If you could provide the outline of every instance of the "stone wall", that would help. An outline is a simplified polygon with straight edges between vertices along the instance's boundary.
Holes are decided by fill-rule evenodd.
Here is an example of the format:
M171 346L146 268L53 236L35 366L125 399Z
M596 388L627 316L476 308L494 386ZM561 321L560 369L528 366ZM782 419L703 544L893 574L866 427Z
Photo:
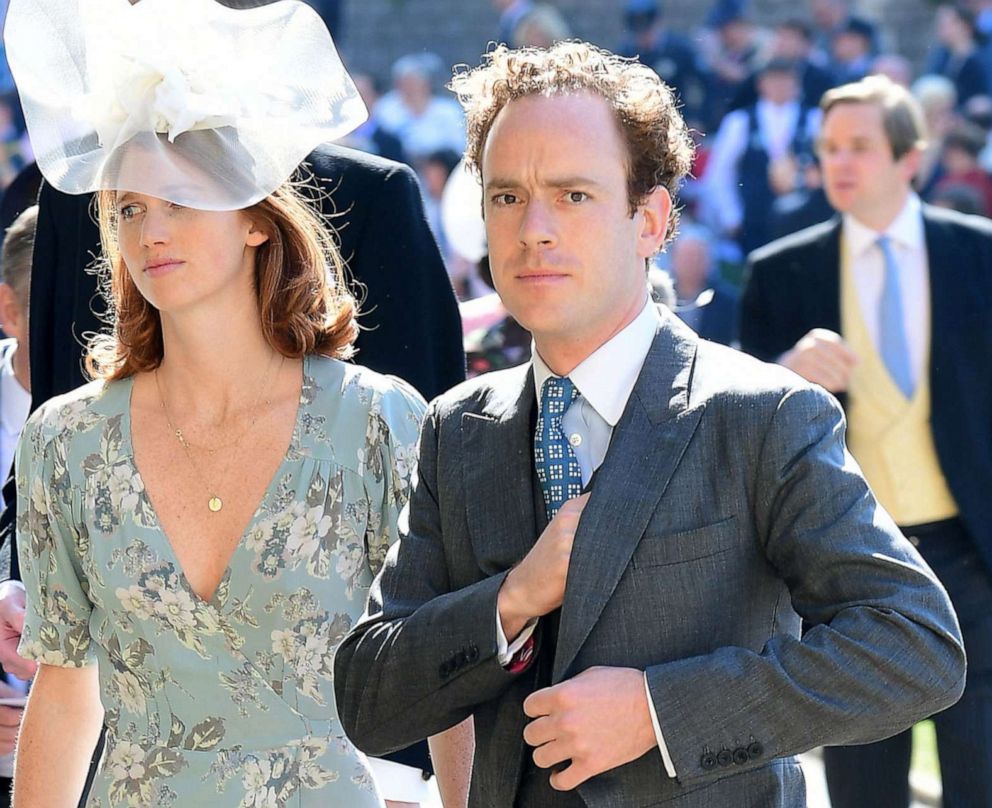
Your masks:
M390 64L401 55L422 50L435 51L449 64L466 63L475 65L497 27L497 14L488 0L344 0L344 48L350 67L388 78ZM922 64L931 35L933 11L930 0L854 0L852 5L858 13L880 21L886 34L886 46L911 58L916 65ZM575 35L609 48L614 47L620 38L623 0L553 0L570 22ZM710 0L665 0L669 18L676 29L687 31L700 22L710 5ZM801 0L751 0L756 21L767 23L795 13Z

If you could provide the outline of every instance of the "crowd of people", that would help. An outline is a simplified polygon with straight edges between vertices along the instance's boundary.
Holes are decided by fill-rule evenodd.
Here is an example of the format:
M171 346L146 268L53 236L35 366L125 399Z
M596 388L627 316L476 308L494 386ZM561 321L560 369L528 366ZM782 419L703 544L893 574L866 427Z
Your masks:
M714 0L699 30L677 31L661 0L618 1L626 35L613 52L571 38L568 16L548 2L494 0L500 26L479 65L451 72L433 53L406 54L385 78L346 70L329 33L341 24L339 3L264 0L7 0L0 116L0 273L0 466L17 468L4 487L0 541L0 808L417 806L434 774L445 806L805 806L798 754L822 745L833 808L908 808L912 724L934 715L946 808L992 804L992 391L992 1L937 6L929 62L919 73L888 47L890 33L843 0L809 0L796 16L759 26L745 0Z

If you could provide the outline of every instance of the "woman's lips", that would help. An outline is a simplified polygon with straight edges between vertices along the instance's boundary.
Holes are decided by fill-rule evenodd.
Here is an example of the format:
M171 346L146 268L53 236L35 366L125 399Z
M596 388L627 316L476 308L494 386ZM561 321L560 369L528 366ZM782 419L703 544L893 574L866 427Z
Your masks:
M146 262L145 272L149 277L156 278L168 274L181 266L184 262L178 259L165 259Z

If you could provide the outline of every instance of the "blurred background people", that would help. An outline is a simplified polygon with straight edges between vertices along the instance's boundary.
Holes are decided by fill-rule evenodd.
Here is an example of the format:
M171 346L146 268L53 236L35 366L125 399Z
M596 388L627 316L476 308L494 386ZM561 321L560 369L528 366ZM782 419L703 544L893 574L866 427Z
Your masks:
M404 56L395 62L392 69L393 88L379 99L373 110L373 114L384 129L398 138L406 155L414 162L438 150L449 149L459 152L463 151L465 139L463 115L455 99L435 93L435 82L439 81L444 65L435 53L418 53Z
M911 84L911 91L921 108L928 134L928 140L922 151L913 185L923 198L927 198L942 178L943 172L942 156L945 137L958 119L955 113L957 102L957 92L952 82L944 76L932 75L923 75Z
M792 17L776 24L773 29L769 52L769 60L791 62L800 84L800 97L803 103L809 106L816 106L824 92L834 86L833 76L825 66L825 59L813 49L812 26L802 18ZM758 98L757 84L762 70L758 70L742 85L734 103L734 107L745 107L756 102Z
M851 16L844 25L833 34L830 47L831 63L834 84L839 85L859 80L869 73L874 53L874 28L869 22Z
M556 42L570 38L572 34L568 22L564 16L555 6L543 2L534 6L524 14L514 29L512 40L512 47L549 47Z
M500 13L495 41L499 43L508 44L512 43L515 29L524 16L533 8L534 4L532 0L491 0L492 6Z
M684 115L688 121L698 121L705 98L708 78L699 53L687 37L671 28L665 15L664 0L627 0L624 9L624 23L625 35L616 52L620 55L637 58L640 62L650 67L668 84L675 89L678 99L682 102Z
M671 307L679 318L705 339L728 345L737 345L738 292L721 279L710 246L713 240L712 234L698 225L681 226L678 236L672 245L669 270L674 298Z
M963 106L972 96L989 94L989 86L987 70L979 49L978 35L974 13L960 3L944 2L936 10L934 32L937 45L932 51L923 73L945 76L955 87L958 107Z
M376 109L382 94L382 86L380 81L370 73L356 72L352 77L366 107L369 111L369 117L362 125L339 141L343 145L390 160L401 162L408 162L400 139L383 127Z
M0 326L7 338L0 340L0 468L5 479L11 473L16 445L31 408L28 321L31 261L38 209L35 205L24 211L7 230L0 253ZM13 775L15 739L23 710L13 705L0 705L0 808L7 808L11 803L10 791ZM27 689L27 682L7 670L0 673L0 698L16 699L22 697Z
M735 240L744 254L770 241L769 213L776 198L793 190L802 176L797 172L798 160L812 156L820 117L819 109L802 104L794 63L786 60L774 60L764 64L757 81L758 101L747 108L733 111L725 117L716 136L704 177L701 202L703 220L723 236Z

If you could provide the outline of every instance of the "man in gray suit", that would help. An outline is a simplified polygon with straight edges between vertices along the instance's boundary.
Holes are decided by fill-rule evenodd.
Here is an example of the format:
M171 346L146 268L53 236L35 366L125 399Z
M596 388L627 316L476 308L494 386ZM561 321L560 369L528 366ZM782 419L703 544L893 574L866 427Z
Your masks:
M496 808L574 806L804 806L804 781L794 755L817 745L871 740L891 735L959 697L965 668L958 627L944 590L876 501L844 447L842 414L830 395L789 372L700 339L646 296L645 262L670 239L677 221L671 198L688 168L692 149L669 90L652 71L581 43L562 43L547 51L493 51L483 67L457 76L453 85L469 115L468 161L481 171L492 274L506 308L534 335L534 360L525 367L484 375L434 400L424 424L417 478L401 535L371 593L367 613L340 646L335 665L337 699L343 727L360 748L377 755L473 717L476 739L470 805Z

